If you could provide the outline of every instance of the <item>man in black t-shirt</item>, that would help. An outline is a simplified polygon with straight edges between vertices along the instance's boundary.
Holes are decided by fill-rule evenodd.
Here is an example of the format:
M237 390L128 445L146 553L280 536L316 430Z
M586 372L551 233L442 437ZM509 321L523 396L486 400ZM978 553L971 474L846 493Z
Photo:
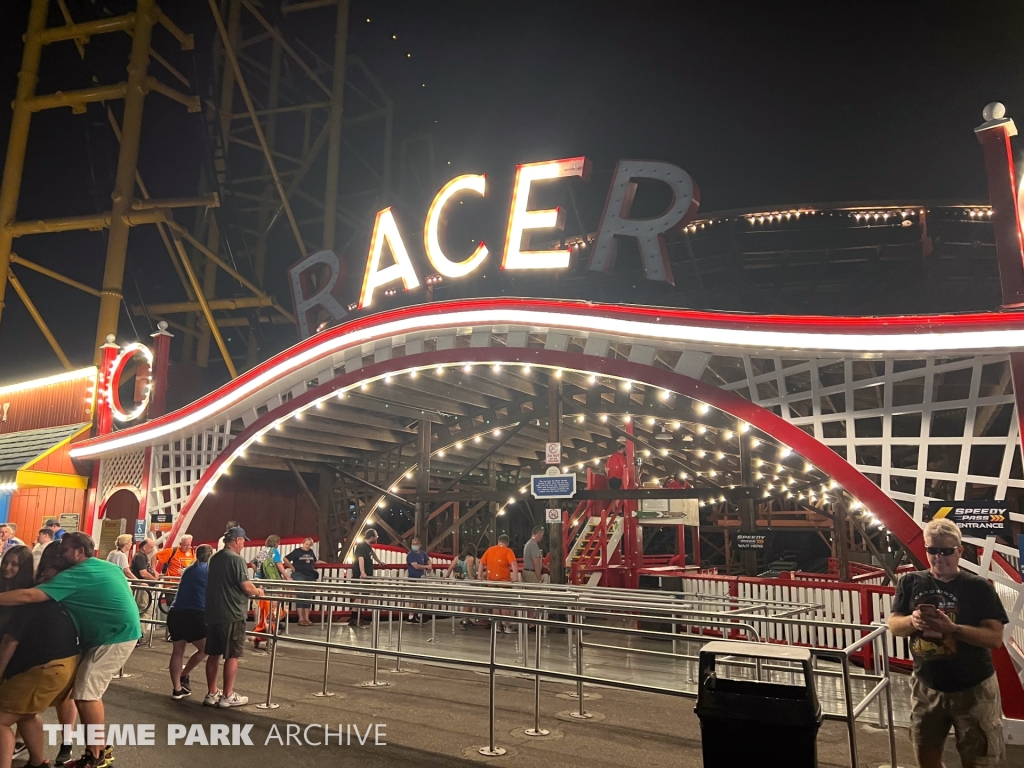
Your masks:
M354 558L353 562L352 575L353 579L363 579L373 577L375 560L383 566L372 547L378 540L377 532L373 529L367 529L363 534L361 541L356 546L353 554ZM360 621L361 617L361 610L354 610L348 622L350 626L359 627L363 626Z
M151 557L155 550L155 542L148 538L139 543L134 556L131 562L130 569L133 575L137 579L155 582L157 578L151 562ZM141 618L148 618L152 613L152 609L157 597L156 592L149 589L135 588L134 593L137 605L139 606Z
M316 581L320 578L315 566L318 558L312 548L313 542L312 538L307 537L300 546L284 557L293 564L292 581ZM311 606L310 602L297 601L296 606L299 617L298 625L303 626L312 626L309 616Z
M911 736L919 767L940 768L945 741L951 727L955 727L957 749L965 768L997 765L1003 754L1002 714L999 689L990 652L1003 643L1003 625L1008 623L1006 612L992 585L985 579L960 569L959 559L963 552L959 529L947 519L929 521L923 532L930 570L908 573L899 580L888 624L894 635L909 638L914 660L912 687Z
M0 747L9 764L15 745L15 737L11 727L17 722L19 733L29 750L29 765L44 765L44 743L42 722L39 715L51 706L60 708L71 692L78 664L80 650L76 626L66 608L58 602L47 600L18 607L5 627L0 649L0 676L3 680L0 690Z

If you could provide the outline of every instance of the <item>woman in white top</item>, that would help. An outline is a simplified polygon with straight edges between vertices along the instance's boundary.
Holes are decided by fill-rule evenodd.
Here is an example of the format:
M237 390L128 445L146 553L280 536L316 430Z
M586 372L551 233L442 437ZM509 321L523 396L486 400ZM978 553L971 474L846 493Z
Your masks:
M115 542L116 548L109 553L106 560L119 566L128 578L133 578L130 569L130 565L127 553L133 542L133 536L129 534L123 534L118 536Z

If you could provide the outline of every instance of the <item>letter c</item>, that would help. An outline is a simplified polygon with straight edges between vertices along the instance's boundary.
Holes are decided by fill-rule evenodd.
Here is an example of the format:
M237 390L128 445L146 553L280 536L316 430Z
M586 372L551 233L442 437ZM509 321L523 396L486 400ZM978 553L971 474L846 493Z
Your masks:
M462 277L469 274L478 268L490 253L482 240L469 258L460 262L452 262L444 253L440 242L446 228L447 218L447 205L454 196L465 191L472 191L484 197L486 193L486 175L474 175L470 174L457 177L448 182L436 195L428 211L424 229L424 246L427 257L434 269L443 276L453 278Z
M314 727L318 728L322 727L320 725L315 723L307 725L303 732L303 739L307 745L312 746L318 746L322 745L322 741L314 742L310 741L308 734L309 729Z

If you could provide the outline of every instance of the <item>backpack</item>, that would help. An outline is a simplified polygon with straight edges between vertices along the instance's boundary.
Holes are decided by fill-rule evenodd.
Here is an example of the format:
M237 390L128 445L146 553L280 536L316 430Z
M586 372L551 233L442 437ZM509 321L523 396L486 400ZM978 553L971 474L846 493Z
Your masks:
M166 575L168 568L169 570L170 565L178 551L178 547L176 545L172 550L170 555L165 563L161 564L157 561L156 573Z
M258 578L273 580L280 580L282 577L276 563L275 563L270 549L266 548L254 559L254 565L255 573Z

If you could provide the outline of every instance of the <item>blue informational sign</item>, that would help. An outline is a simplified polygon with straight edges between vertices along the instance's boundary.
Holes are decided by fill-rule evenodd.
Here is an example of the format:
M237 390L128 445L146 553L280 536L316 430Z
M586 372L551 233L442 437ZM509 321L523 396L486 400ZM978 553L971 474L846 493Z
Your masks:
M563 474L561 475L531 475L531 490L533 498L542 499L549 499L572 498L576 493L576 474Z
M146 536L146 519L137 519L135 522L134 538L135 542L141 542L145 540Z

